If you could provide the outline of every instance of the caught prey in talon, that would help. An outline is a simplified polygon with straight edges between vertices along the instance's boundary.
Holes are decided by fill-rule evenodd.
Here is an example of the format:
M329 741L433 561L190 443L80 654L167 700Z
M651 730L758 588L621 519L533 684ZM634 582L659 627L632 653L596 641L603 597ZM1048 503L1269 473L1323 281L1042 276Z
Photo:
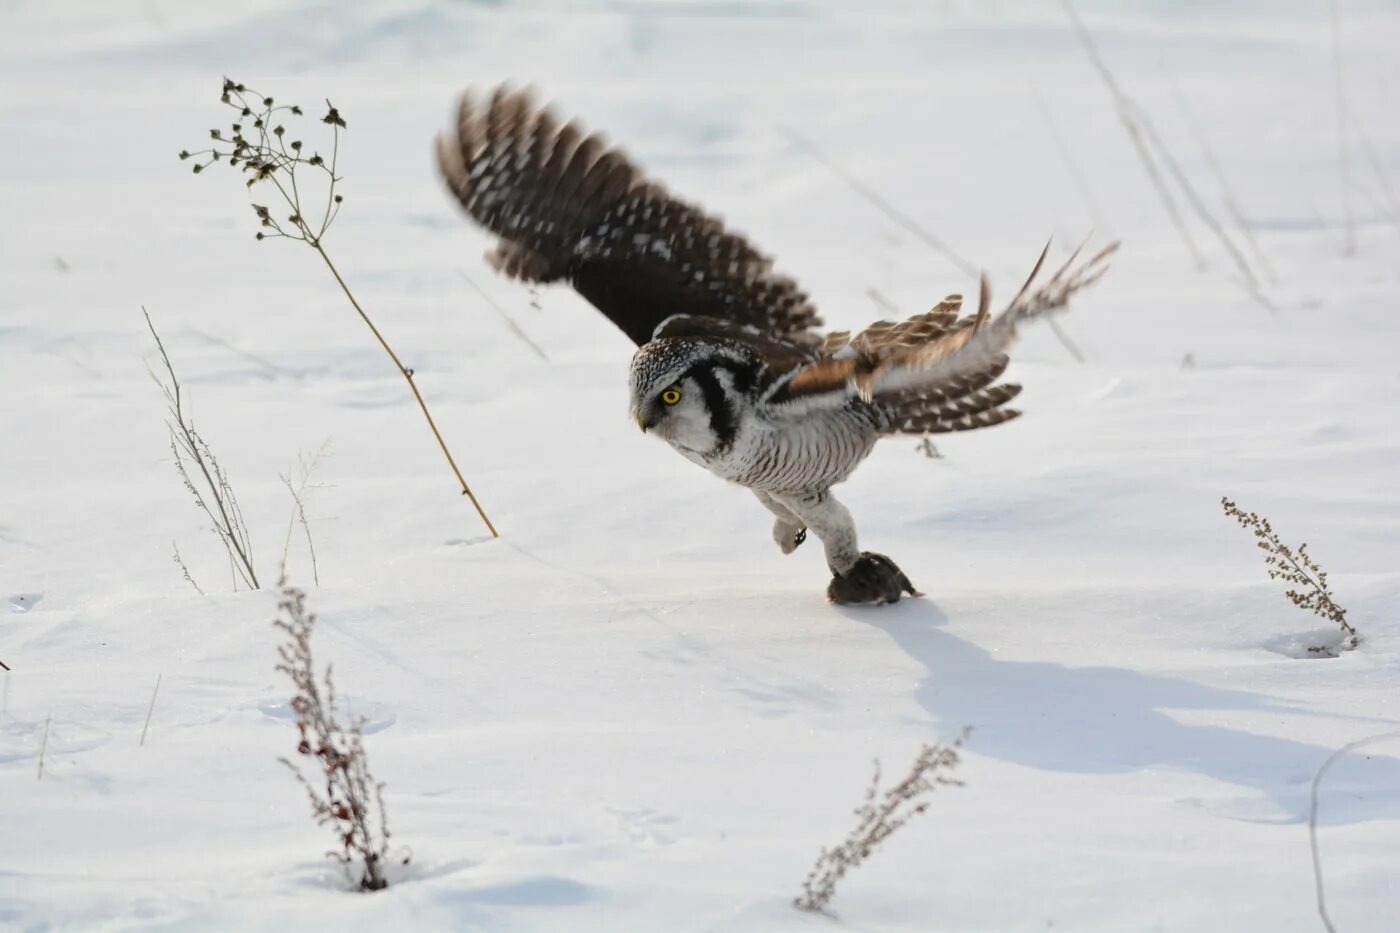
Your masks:
M638 427L717 476L748 488L773 517L772 537L783 554L793 553L812 532L821 542L832 577L826 595L839 604L885 604L918 593L909 578L888 556L860 549L854 520L830 489L849 477L882 437L902 433L923 435L995 426L1019 415L1007 406L1021 387L998 381L1010 363L1007 355L1021 321L1063 309L1072 295L1102 275L1113 245L1076 265L1077 254L1042 282L1037 282L1045 252L1018 295L1000 313L992 314L985 276L976 313L961 316L962 296L949 295L927 312L899 322L879 321L858 332L819 333L820 320L808 296L741 235L650 179L620 151L535 103L527 93L502 86L483 98L463 96L450 129L436 139L437 162L445 184L473 220L500 238L487 260L501 273L527 283L567 283L639 345L630 366L631 415Z

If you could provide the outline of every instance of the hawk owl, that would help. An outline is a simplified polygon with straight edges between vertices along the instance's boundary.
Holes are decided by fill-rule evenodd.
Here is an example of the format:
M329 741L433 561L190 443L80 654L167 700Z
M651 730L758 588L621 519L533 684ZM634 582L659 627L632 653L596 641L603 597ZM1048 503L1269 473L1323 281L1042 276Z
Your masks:
M887 556L859 549L854 521L830 488L847 479L883 436L968 430L1001 424L1019 415L1005 405L1021 391L1018 385L1000 382L1019 322L1064 307L1072 294L1100 277L1112 246L1076 267L1072 258L1042 285L1035 284L1045 253L1015 300L994 316L984 275L977 313L960 317L961 295L948 296L927 312L900 322L880 321L859 332L816 333L821 322L808 296L741 235L646 177L624 153L535 103L528 93L502 86L485 98L463 96L453 126L435 141L442 180L472 219L500 239L487 261L502 274L527 283L567 282L639 345L630 366L631 409L637 425L716 475L750 489L774 518L773 539L784 554L793 552L811 531L821 540L832 576L827 597L840 604L881 604L918 594L907 576Z

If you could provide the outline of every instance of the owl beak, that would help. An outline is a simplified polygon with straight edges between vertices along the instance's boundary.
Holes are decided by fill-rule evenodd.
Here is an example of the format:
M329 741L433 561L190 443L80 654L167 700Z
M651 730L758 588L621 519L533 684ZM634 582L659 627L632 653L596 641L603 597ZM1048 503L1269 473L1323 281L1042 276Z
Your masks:
M644 433L648 430L649 426L644 417L639 414L636 417L636 421L639 428Z

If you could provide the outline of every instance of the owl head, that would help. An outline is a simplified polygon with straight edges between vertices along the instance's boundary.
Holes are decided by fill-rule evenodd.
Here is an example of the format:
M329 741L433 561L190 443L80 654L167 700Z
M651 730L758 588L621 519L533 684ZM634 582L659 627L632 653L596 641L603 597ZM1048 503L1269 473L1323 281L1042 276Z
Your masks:
M752 385L755 363L741 348L702 338L659 338L641 346L633 357L630 370L631 414L641 430L657 434L684 453L710 455L733 444L740 407Z

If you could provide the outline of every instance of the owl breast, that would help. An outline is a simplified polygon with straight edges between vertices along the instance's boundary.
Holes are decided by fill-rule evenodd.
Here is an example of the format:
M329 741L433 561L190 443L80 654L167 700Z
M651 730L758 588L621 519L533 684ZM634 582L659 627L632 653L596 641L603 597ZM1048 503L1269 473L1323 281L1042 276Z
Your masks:
M799 420L770 420L755 413L740 419L740 430L730 448L703 460L703 465L716 474L743 486L778 493L823 490L846 479L871 451L880 435L875 414L852 407L810 414Z

